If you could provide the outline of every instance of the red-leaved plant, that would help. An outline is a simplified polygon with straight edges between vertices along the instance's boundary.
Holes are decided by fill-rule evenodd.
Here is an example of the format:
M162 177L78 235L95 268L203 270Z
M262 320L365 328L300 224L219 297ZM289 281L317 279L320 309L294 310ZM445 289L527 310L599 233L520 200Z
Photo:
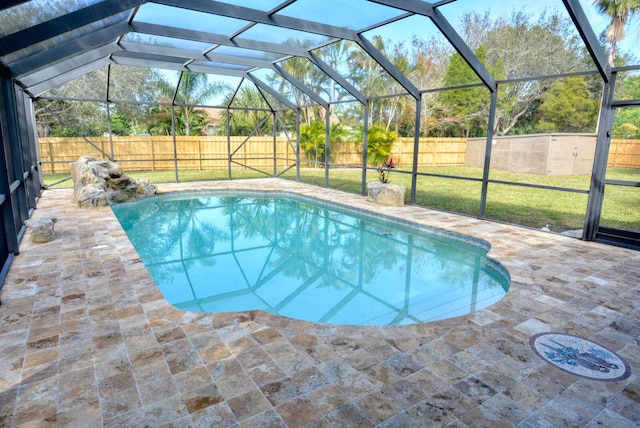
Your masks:
M397 163L393 161L391 156L383 165L378 167L377 170L378 176L378 180L382 183L390 183L389 177L391 170L397 166Z

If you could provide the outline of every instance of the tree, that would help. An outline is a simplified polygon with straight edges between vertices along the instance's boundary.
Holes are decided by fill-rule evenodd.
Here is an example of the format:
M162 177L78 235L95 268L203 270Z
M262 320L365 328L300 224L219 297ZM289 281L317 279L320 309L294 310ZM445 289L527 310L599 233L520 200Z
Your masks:
M531 15L521 12L514 12L509 17L492 20L489 13L472 12L463 16L459 32L492 76L498 81L513 80L498 85L498 103L493 132L500 135L533 130L536 110L540 104L542 96L551 84L551 80L534 78L589 69L592 63L587 64L584 59L587 55L571 21L555 13L544 13L534 21ZM424 135L456 135L479 136L485 134L489 110L489 90L480 86L476 88L463 88L437 92L427 91L423 93L423 103L420 132ZM414 41L411 55L412 71L408 74L421 90L461 86L482 82L462 57L440 39L432 38L429 42ZM406 124L408 130L414 124Z
M203 73L189 72L182 72L180 82L175 97L175 101L178 105L174 107L176 118L176 131L177 135L197 135L205 132L208 124L206 111L196 108L195 106L203 105L213 97L230 88L226 84L216 81L210 82L207 74ZM165 82L161 87L161 93L168 98L172 98L176 91L174 87Z
M321 164L325 164L326 138L326 130L324 121L314 121L309 124L302 124L300 128L300 141L301 149L305 154L306 158ZM350 137L348 130L338 123L334 123L330 129L330 143L333 144L349 141Z
M410 118L405 114L410 111L414 117L415 107L415 103L413 97L404 97L396 97L384 98L379 100L381 116L381 123L384 123L387 131L393 129L396 133L401 129L406 129L406 121L403 125L403 120ZM398 71L411 80L416 77L414 73L419 63L414 57L405 47L403 43L394 44L387 52L387 56L390 61ZM395 93L404 91L396 81L392 80L389 87L387 89L387 93L391 92ZM413 128L414 124L410 123L408 128Z
M300 128L300 146L305 155L308 160L313 160L316 162L324 163L325 150L326 144L326 137L325 126L322 121L314 121L309 124L302 124Z
M626 108L617 108L615 114L613 128L613 138L640 138L640 107L628 107ZM624 100L640 99L640 77L635 76L631 77L627 77L616 84L618 93L618 98Z
M539 120L535 127L536 132L593 132L595 128L599 106L598 100L589 90L585 76L574 76L565 78L554 82L548 91L543 94L540 105L537 109Z
M382 124L387 130L392 129L405 132L413 132L414 122L413 116L415 103L411 97L407 96L375 98L379 96L406 92L369 54L352 42L348 42L329 51L323 57L328 64L343 74L361 93L370 98L369 105L371 122L377 124ZM393 44L388 40L384 40L379 36L375 36L370 43L387 58L400 73L413 79L426 76L418 73L414 74L417 65L424 57L420 56L416 47L411 51L402 43ZM356 119L357 123L353 123L354 128L360 123L362 116L360 106L355 106L342 111L352 119ZM334 82L331 87L333 91L337 87Z
M281 93L285 97L292 100L297 106L305 106L313 103L303 92L293 87L289 81L283 78L278 74L274 72L267 76L266 80ZM311 63L305 58L294 56L280 63L284 70L306 85L305 86L311 90L311 85L307 82L312 67ZM306 123L311 123L314 107L301 108L302 121Z
M0 28L2 28L2 34L11 34L37 24L53 19L57 18L71 10L78 10L87 6L87 0L65 0L64 2L38 1L18 2L20 5L13 7L4 8L0 17Z
M614 118L613 133L613 138L640 139L640 108L622 108L616 109L616 113Z
M468 137L486 135L486 127L489 104L489 92L484 86L442 91L438 95L439 106L437 122L439 128L444 135ZM448 69L444 77L444 87L454 87L480 83L479 77L457 51L450 57ZM486 50L481 46L474 51L476 56L484 65L486 62ZM501 67L501 60L498 64L493 69Z
M355 42L344 40L340 40L319 49L318 55L333 69L340 73L348 66L348 61L355 47ZM332 102L340 101L344 98L345 90L332 79L320 79L323 86L320 93L325 93L328 99ZM315 89L320 91L320 88Z
M340 100L333 98L337 96L337 88L332 80L309 60L305 58L297 56L293 56L279 63L283 68L311 91L333 102ZM323 115L324 109L316 105L306 107L301 110L303 122L310 124L315 120L321 120ZM308 49L312 43L308 40L301 41L297 39L287 40L287 44ZM297 97L296 102L300 105L306 105L310 100L297 91L293 91L292 94L297 93ZM288 82L282 81L279 88L282 93L287 95ZM330 49L337 51L346 48L347 42L338 42L337 46Z
M173 129L171 107L167 104L159 104L151 107L148 115L146 119L147 131L153 135L172 135L172 131ZM169 103L165 98L164 102Z
M517 126L519 121L525 120L533 113L543 94L550 87L550 81L544 79L530 80L527 78L564 73L578 70L581 65L581 50L576 35L572 31L572 23L554 13L550 15L543 14L535 23L531 23L531 16L517 11L508 20L499 19L490 27L482 41L487 53L487 67L502 71L496 77L500 79L524 79L512 83L500 85L499 101L495 120L494 133L498 135L507 135Z
M396 132L387 130L385 126L381 124L374 124L368 128L367 149L367 157L369 165L378 166L382 166L390 157L393 143L398 139L398 135ZM356 141L363 142L364 140L364 131L361 127L355 133L354 137Z
M115 113L110 116L111 120L111 132L115 135L130 135L131 131L132 125L131 121L126 117L120 114Z
M40 100L34 104L36 116L38 135L42 137L53 136L57 137L98 136L108 131L106 109L105 104L90 102L86 102L59 100L46 100Z
M228 94L223 101L223 104L230 106L229 116L223 114L220 119L220 125L218 128L218 135L226 135L228 126L230 135L239 136L260 135L264 135L263 129L257 127L264 119L270 113L265 111L268 107L257 88L248 86L244 86L235 94Z
M158 83L163 79L151 69L143 67L135 67L111 65L110 82L107 82L108 68L104 67L53 88L45 93L44 96L73 99L87 98L106 101L104 103L96 102L85 102L73 100L58 100L46 103L49 110L55 112L55 116L37 103L35 112L39 135L77 136L79 134L86 136L99 135L108 131L106 112L107 85L110 90L110 100L119 101L135 101L135 103L120 103L110 104L110 115L112 119L119 117L120 122L112 126L112 133L120 135L144 124L149 113L148 105L140 103L157 101L159 96Z
M43 100L34 105L36 121L38 125L39 135L44 137L53 135L61 137L68 136L93 136L100 135L108 130L106 115L106 105L101 103L63 100ZM59 98L87 98L106 99L107 71L105 67L53 88L43 95Z
M606 39L611 45L608 57L609 65L613 67L617 54L617 44L624 39L625 31L625 27L629 18L640 11L640 0L595 0L594 4L599 13L610 17L611 21L607 32Z

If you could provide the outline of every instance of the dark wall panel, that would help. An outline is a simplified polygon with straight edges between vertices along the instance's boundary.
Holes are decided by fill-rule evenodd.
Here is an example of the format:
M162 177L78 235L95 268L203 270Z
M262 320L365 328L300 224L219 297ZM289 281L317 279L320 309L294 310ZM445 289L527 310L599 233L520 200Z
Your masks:
M25 231L24 221L30 217L35 207L41 191L41 181L38 165L39 161L31 103L30 99L12 81L0 68L0 139L3 148L0 152L0 214L3 226L0 232L0 288L3 283L13 258L19 251L19 242Z

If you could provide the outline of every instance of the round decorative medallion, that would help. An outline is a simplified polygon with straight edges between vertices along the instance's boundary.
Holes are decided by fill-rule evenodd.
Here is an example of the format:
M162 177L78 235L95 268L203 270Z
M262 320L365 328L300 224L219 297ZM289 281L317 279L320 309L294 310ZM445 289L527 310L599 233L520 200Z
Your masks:
M536 354L552 365L566 372L588 379L603 381L619 381L627 378L631 375L630 365L614 352L592 341L564 333L540 333L530 338L530 345Z

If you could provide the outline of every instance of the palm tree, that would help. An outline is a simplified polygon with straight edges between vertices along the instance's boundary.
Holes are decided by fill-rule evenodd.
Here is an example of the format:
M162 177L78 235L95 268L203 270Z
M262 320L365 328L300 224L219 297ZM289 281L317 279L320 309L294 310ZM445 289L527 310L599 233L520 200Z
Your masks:
M218 131L220 135L226 135L227 131L227 120L229 124L230 135L234 136L265 135L265 129L269 129L263 121L269 113L265 111L269 107L257 88L249 85L242 87L235 95L231 93L226 96L223 101L223 105L229 105L231 109L229 116L225 114L221 116ZM260 128L257 127L262 123L264 125Z
M328 94L327 89L327 83L329 78L314 65L309 59L297 56L293 56L279 63L286 71L297 79L310 90L319 95L323 94ZM303 121L308 124L321 118L321 107L317 106L312 106L302 109ZM303 41L297 40L291 40L287 43L297 47L309 48L310 44L308 40ZM299 103L302 104L304 100L295 100Z
M399 85L373 58L362 49L352 51L348 61L352 71L351 78L359 90L367 96L386 95L391 94L399 90ZM400 104L405 101L401 98L394 98L387 99L383 98L370 102L371 119L373 123L384 124L385 128L389 129L397 112L404 107ZM387 48L381 36L375 35L371 41L375 48L390 60L396 68L406 76L415 69L409 57L402 50L402 46L395 46L391 52Z
M212 82L208 81L208 75L204 73L188 72L183 72L177 92L175 102L179 104L185 104L176 107L176 116L181 126L177 126L183 135L188 135L196 134L206 127L206 112L201 109L197 109L193 106L203 105L212 97L230 89L225 83L216 81ZM172 98L174 94L175 88L167 83L160 85L160 91L165 97Z
M300 142L302 151L306 154L307 160L315 160L314 168L319 163L324 165L325 161L326 139L326 130L324 121L317 120L307 124L303 124L300 128ZM342 143L350 141L350 133L344 126L339 123L333 123L330 129L330 144ZM335 153L330 152L330 157Z
M606 40L611 43L611 47L608 59L609 65L613 67L617 52L617 43L624 39L626 24L629 18L640 10L640 0L595 0L594 4L600 14L607 15L612 19L607 33Z

